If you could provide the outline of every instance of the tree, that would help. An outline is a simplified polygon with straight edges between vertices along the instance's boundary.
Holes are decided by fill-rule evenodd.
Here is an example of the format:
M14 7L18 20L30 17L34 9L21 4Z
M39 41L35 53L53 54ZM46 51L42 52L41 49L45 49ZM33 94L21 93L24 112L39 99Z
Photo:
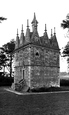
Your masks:
M7 20L7 18L1 17L0 18L0 24L1 22L2 21Z
M2 68L5 74L5 68L7 60L7 58L5 54L4 53L3 49L1 47L0 50L0 71Z
M67 42L66 46L65 46L63 51L62 54L63 54L62 57L67 57L67 63L69 63L69 42ZM66 29L67 27L68 31L68 35L69 33L69 13L66 17L66 19L62 21L61 26L63 29Z
M4 73L5 71L5 67L7 59L5 53L4 55L4 51L3 48L0 48L0 71L4 66ZM0 23L5 20L7 20L7 18L1 17L0 18Z
M66 19L62 21L61 26L62 27L64 28L62 29L67 29L65 28L69 29L69 13L66 17Z
M16 41L12 40L11 41L4 45L3 44L4 51L5 51L7 55L7 59L9 60L7 65L10 69L10 78L12 74L12 61L14 56L13 53L15 46L15 42Z
M13 53L15 46L15 42L16 41L12 40L11 41L5 44L1 47L2 51L3 51L6 58L5 62L3 58L4 64L5 66L9 68L10 72L9 70L10 74L10 78L12 75L12 63L13 57ZM2 54L1 55L2 57Z

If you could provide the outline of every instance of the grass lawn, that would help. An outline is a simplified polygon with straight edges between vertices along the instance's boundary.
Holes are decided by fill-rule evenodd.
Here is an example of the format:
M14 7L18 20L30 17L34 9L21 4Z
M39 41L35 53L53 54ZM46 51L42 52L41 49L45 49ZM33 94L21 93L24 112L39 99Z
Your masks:
M57 93L59 92L54 93L53 91L53 93L49 92L51 93L46 92L44 93L45 92L40 93L32 94L34 93L27 95L29 94L19 95L18 94L5 90L4 88L0 88L0 115L69 115L69 92L63 92Z

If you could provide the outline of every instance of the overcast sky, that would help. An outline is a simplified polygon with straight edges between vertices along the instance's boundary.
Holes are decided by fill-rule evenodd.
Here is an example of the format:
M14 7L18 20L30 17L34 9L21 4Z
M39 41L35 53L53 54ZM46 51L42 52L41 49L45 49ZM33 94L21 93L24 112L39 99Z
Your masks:
M19 35L20 37L21 29L21 25L23 24L24 33L26 32L27 20L28 18L29 20L29 24L31 32L32 30L31 22L33 19L34 12L36 13L36 17L39 23L38 24L38 32L40 36L43 35L44 31L45 23L47 24L47 29L48 35L50 38L51 30L52 28L54 31L54 27L56 27L56 32L57 38L59 45L60 49L62 49L66 44L69 39L65 37L67 32L67 30L63 30L60 25L63 19L65 19L67 14L69 13L69 0L0 0L0 16L6 17L7 19L7 20L2 22L1 24L0 22L0 46L1 46L5 43L9 42L12 39L16 39L16 35L17 29L17 27L19 31ZM67 71L67 64L65 59L61 58L60 61L60 71Z

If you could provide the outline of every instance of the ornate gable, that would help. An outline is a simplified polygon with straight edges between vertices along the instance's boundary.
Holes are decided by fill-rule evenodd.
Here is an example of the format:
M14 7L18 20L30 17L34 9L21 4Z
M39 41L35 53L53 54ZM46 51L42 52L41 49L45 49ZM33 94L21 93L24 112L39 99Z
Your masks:
M59 49L59 46L57 40L55 30L55 26L54 28L54 35L52 35L50 40L51 46L52 47L55 49Z

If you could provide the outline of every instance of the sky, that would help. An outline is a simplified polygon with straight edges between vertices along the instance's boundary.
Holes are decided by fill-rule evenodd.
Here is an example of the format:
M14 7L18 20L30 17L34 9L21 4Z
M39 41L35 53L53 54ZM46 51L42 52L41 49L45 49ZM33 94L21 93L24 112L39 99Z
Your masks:
M67 43L69 40L69 38L65 36L67 35L67 29L65 30L64 31L62 27L61 29L61 24L62 20L66 18L66 16L69 12L69 0L0 0L0 16L2 16L8 19L6 20L1 23L0 24L0 47L4 44L8 42L12 39L15 39L16 40L17 29L18 27L19 37L21 33L21 27L23 23L24 34L25 32L26 34L27 20L28 18L29 20L29 27L31 32L32 30L32 28L31 23L33 19L34 13L35 11L36 17L39 23L38 24L38 30L39 36L42 36L44 32L45 27L45 23L47 26L47 30L49 38L51 34L51 30L52 28L54 33L54 27L56 27L56 34L58 43L61 50L61 53L64 47ZM68 71L67 67L67 63L65 58L60 57L60 71Z

